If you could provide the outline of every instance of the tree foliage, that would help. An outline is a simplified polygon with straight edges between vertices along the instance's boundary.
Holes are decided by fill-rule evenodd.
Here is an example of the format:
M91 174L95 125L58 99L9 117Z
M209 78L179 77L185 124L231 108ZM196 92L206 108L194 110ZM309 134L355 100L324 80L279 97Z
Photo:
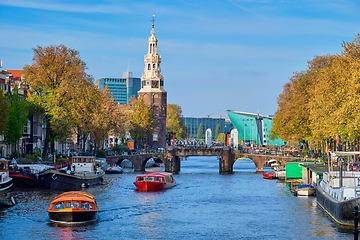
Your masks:
M184 121L182 117L182 111L181 107L175 104L168 104L167 107L167 111L166 128L166 132L172 132L176 133L176 137L178 140L187 138L187 129L185 125L184 126Z
M139 97L139 99L135 99L134 97L130 99L130 110L128 113L129 123L130 127L129 131L132 138L135 141L141 140L146 137L152 132L154 128L155 122L152 116L153 112L151 108L147 105L142 97Z
M10 105L7 98L6 97L4 92L1 88L0 90L0 126L0 135L3 135L5 131L6 127L6 126L8 115L10 111Z
M197 139L203 139L204 138L203 135L203 125L204 124L200 123L197 134Z
M216 141L220 133L220 124L217 124L216 126L214 138Z
M275 137L280 138L289 143L304 142L314 143L339 138L345 141L354 141L360 139L360 34L357 34L355 39L351 42L342 44L343 50L341 54L333 55L318 56L308 62L308 67L305 71L298 73L297 71L284 86L283 92L278 96L278 108L275 114L271 131L271 137Z
M26 65L23 72L25 80L29 85L31 93L30 101L43 111L46 119L46 136L43 155L46 155L47 145L49 141L53 142L56 139L61 141L71 137L76 133L79 142L81 138L85 142L88 135L92 134L98 144L111 132L117 134L120 128L122 118L113 99L107 89L99 90L92 77L85 72L86 68L86 64L82 61L78 51L68 48L63 45L58 46L38 47L33 49L34 53L33 62L31 65Z
M13 90L13 93L10 98L10 111L8 115L8 120L6 126L4 137L4 142L9 145L13 144L15 147L15 151L17 151L17 148L18 142L21 138L22 137L25 124L28 122L28 113L29 115L28 103L26 99L20 99L17 86L15 86Z

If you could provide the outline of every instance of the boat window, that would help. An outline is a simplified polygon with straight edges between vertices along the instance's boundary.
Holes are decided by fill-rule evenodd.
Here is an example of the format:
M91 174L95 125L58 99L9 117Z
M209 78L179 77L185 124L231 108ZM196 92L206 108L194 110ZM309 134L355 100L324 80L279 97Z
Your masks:
M73 205L72 203L73 208L79 208L80 204L79 205L79 201L73 201Z
M53 207L55 209L64 209L64 202L58 202L54 204Z
M137 181L144 181L144 177L139 177L138 176Z
M161 178L161 177L154 177L154 181L160 181L160 183L162 179Z
M66 204L66 208L71 208L71 201L67 201Z
M152 177L145 177L145 181L153 181L155 179Z
M0 163L0 170L5 170L5 163Z
M89 202L81 202L81 209L89 210L90 209Z

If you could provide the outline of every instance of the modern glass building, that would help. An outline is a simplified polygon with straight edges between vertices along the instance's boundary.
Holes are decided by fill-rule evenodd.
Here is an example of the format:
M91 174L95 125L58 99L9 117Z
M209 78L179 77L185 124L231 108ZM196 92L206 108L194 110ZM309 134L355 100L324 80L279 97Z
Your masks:
M186 126L188 130L188 134L190 139L196 139L200 123L202 123L202 130L204 138L205 136L205 131L210 128L212 132L212 136L214 137L217 124L219 124L221 133L228 132L229 132L234 128L229 120L230 119L219 118L215 118L205 117L201 118L189 117L183 117L184 121L184 125Z
M99 85L100 89L102 89L106 87L104 86L108 86L108 88L112 94L112 95L117 103L118 104L124 104L128 103L130 98L133 96L136 98L138 97L138 93L136 93L140 90L141 84L140 86L141 80L140 78L133 78L132 76L132 72L124 72L123 74L123 78L101 78L100 81Z
M227 113L233 125L238 131L239 140L247 143L259 145L277 145L279 146L284 145L284 140L278 139L270 140L269 136L271 128L272 122L272 116L256 114L230 110L227 110Z

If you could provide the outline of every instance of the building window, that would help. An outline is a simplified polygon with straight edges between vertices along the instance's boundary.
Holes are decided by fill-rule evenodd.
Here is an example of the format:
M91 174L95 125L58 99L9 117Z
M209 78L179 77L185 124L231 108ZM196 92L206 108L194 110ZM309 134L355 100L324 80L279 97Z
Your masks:
M149 62L148 66L148 70L151 70L151 64Z
M153 69L156 69L156 64L153 64Z

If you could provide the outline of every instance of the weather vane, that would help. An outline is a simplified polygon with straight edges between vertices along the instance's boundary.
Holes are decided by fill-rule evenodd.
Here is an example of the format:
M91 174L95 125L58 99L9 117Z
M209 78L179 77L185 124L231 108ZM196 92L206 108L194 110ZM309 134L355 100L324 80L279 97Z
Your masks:
M152 15L152 21L151 19L152 23L152 28L154 28L155 16L155 14Z

